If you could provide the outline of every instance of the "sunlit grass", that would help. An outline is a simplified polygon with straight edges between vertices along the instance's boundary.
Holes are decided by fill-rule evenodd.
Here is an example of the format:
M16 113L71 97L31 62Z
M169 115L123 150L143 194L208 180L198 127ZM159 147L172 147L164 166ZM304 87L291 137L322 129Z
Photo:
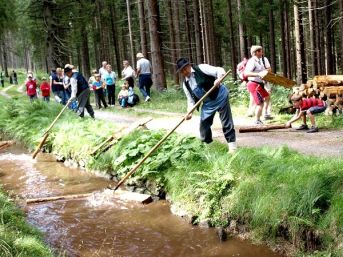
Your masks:
M32 257L45 257L54 256L53 252L43 242L42 236L40 232L31 226L26 223L24 215L22 212L14 207L13 203L10 203L5 195L0 191L0 256L11 256L15 257L19 256Z

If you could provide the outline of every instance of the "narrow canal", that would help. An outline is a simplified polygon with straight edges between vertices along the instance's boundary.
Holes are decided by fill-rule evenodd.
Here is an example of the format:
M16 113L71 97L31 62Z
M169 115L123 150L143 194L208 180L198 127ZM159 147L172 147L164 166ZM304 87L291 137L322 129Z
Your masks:
M203 256L282 257L263 246L255 246L246 241L232 238L224 242L220 242L215 229L202 228L190 225L180 218L171 214L169 204L165 201L154 202L147 205L110 198L104 193L85 199L50 202L23 206L29 222L40 229L44 234L46 240L58 253L63 253L67 256L105 256L173 256ZM51 155L40 154L38 160L32 160L31 156L23 149L18 147L12 147L0 153L0 181L4 188L19 198L33 198L92 192L105 188L110 183L107 179L86 173L78 169L67 168L61 163L56 162Z

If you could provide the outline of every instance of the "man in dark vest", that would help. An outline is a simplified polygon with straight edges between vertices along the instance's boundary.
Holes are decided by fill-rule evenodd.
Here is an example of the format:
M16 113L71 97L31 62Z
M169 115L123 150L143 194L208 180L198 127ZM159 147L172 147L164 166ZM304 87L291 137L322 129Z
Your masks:
M68 100L70 101L74 100L76 98L78 102L77 112L80 117L84 117L84 109L86 108L89 114L93 119L94 117L94 112L92 107L90 104L90 91L88 83L81 73L73 71L72 67L68 66L67 65L64 69L64 74L70 78L71 90L72 90L70 99Z
M180 58L177 62L177 72L181 73L185 79L183 85L184 91L187 97L188 107L188 112L201 97L215 85L217 86L217 89L212 92L204 101L201 108L200 133L201 140L206 143L210 143L213 141L211 128L216 111L219 112L220 118L222 125L224 135L228 143L229 151L231 154L237 150L235 132L229 100L229 93L225 86L220 83L220 78L225 74L225 70L220 67L215 67L207 64L191 65L186 58ZM190 114L186 119L191 119L192 115Z

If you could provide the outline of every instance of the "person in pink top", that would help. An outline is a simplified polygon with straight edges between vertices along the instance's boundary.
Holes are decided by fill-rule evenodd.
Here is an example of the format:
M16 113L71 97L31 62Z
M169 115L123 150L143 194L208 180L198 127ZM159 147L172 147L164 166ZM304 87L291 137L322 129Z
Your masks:
M286 123L286 127L291 127L291 124L296 121L302 118L303 124L296 129L299 130L308 130L307 133L314 133L319 131L318 127L317 127L315 119L314 114L324 112L326 108L326 104L323 100L316 98L304 98L300 95L294 94L291 98L293 105L297 110L295 115ZM306 117L309 116L311 124L311 128L309 129L307 124L306 121Z
M28 95L31 102L35 99L37 98L37 93L36 88L37 90L37 85L35 80L33 80L33 78L32 74L29 74L27 80L26 84L24 85L26 85L26 89L27 95Z

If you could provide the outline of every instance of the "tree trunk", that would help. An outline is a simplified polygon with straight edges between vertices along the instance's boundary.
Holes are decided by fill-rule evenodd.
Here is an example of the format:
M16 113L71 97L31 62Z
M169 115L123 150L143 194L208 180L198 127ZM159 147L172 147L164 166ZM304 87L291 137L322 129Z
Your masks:
M112 37L114 45L115 55L116 64L117 68L117 75L119 76L121 73L121 64L119 46L117 29L114 22L115 21L117 20L115 7L115 3L111 3L110 6L110 19L112 31Z
M177 58L176 48L175 37L175 33L173 21L173 17L172 0L167 0L167 11L168 25L170 36L170 45L171 53L172 57L170 63L171 63L170 67L170 71L173 77L174 81L174 82L177 86L179 83L179 76L176 72L176 66L175 64L178 57Z
M187 47L187 55L189 59L189 60L192 64L194 62L192 54L192 43L191 36L190 25L189 23L191 19L189 14L188 5L188 1L186 0L184 0L185 10L185 17L184 22L186 33L186 38L188 46Z
M145 21L144 16L145 18L144 1L145 0L138 0L139 21L140 33L140 41L141 51L146 58L148 56L147 43L146 30Z
M291 41L291 37L290 33L291 29L289 23L289 5L287 0L284 0L283 3L283 8L284 12L283 14L284 18L284 22L285 28L284 26L285 36L285 47L286 51L287 69L287 77L290 79L292 79L292 60Z
M298 4L294 3L294 24L295 28L294 29L296 45L296 57L297 77L297 84L307 83L306 82L307 78L306 77L306 66L306 62L304 56L303 34L301 22L302 22L301 16L299 12L299 9Z
M199 0L200 16L201 35L202 41L202 45L203 61L204 63L208 62L206 51L206 32L204 14L204 8L203 1L201 0Z
M240 59L247 58L249 57L245 55L245 50L247 47L245 43L245 40L244 35L245 37L244 29L244 25L242 19L242 9L241 0L237 0L237 10L239 19L239 23L238 24L239 28L240 50Z
M5 42L4 38L3 40L1 40L2 55L3 65L3 69L5 73L5 77L9 77L8 69L7 56L7 51L5 43Z
M327 71L326 69L326 74L332 74L334 73L334 69L333 64L334 64L333 57L333 50L332 46L333 36L332 38L333 32L331 22L332 22L331 15L331 1L326 0L325 3L326 8L325 9L325 24L326 42L325 46L326 45L325 49L326 51L326 65Z
M313 0L308 0L309 21L310 45L310 54L309 59L311 63L312 69L312 74L309 76L311 77L318 74L317 59L317 54L315 50L315 40L314 17L313 12L314 14L313 7Z
M228 26L230 43L231 55L231 64L232 76L235 81L237 78L236 65L237 67L237 58L235 46L235 42L233 24L232 15L232 11L231 0L229 0L227 1L228 11Z
M286 42L286 36L285 25L284 12L285 14L284 5L284 0L280 0L279 3L281 9L280 12L280 16L281 34L281 41L282 59L282 66L283 76L288 77L287 74L288 63L289 59L287 59Z
M340 33L339 33L340 47L340 58L338 63L340 63L340 72L343 73L343 1L338 1L339 5L339 13L341 13L341 17L339 23Z
M130 49L131 61L131 65L134 69L135 65L134 46L133 43L132 29L131 20L131 14L130 1L128 0L126 0L127 11L128 21L129 34L130 42Z
M181 43L180 34L180 27L179 6L179 1L172 1L172 4L174 19L173 23L174 27L175 37L176 49L176 53L177 59L181 57L181 52L180 41Z
M276 72L276 58L275 41L275 31L274 24L275 22L273 12L273 8L270 8L269 13L269 45L270 53L271 67L273 72ZM273 6L273 0L269 0L270 6Z
M165 75L164 71L163 58L161 51L161 44L160 35L158 29L160 27L159 23L159 19L158 0L148 0L149 25L150 34L151 54L152 58L153 78L153 82L156 87L159 91L163 91L167 88L166 83Z
M81 28L80 35L81 33L82 43L82 65L82 72L85 77L88 78L90 77L90 64L89 53L88 38L88 34L86 28L85 23L82 23L80 27Z
M196 62L200 64L201 63L203 62L202 48L201 31L200 26L199 7L199 2L200 1L197 0L193 1L193 11L194 25L194 29L196 48Z

